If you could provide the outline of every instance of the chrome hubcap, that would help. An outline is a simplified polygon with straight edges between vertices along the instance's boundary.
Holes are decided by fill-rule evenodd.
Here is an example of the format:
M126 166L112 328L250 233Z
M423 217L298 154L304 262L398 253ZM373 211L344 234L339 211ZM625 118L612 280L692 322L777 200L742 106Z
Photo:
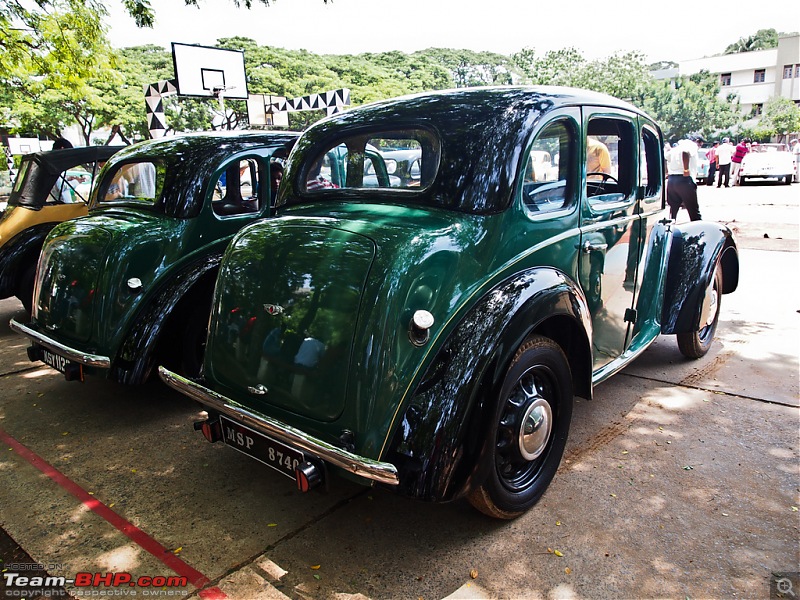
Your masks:
M713 324L717 312L718 292L713 282L707 294L707 311L704 326L708 327Z
M521 455L527 460L531 461L539 457L544 451L549 440L552 428L552 411L549 403L539 396L533 399L526 411L521 424L519 435L519 447Z

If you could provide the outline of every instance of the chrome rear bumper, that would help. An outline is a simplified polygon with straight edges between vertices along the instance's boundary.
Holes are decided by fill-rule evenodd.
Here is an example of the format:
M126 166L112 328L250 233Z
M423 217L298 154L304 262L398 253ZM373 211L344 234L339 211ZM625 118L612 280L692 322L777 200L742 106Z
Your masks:
M391 485L399 485L399 479L396 468L393 464L374 460L354 454L309 435L299 430L272 418L256 414L238 406L234 406L228 398L206 387L170 371L161 365L158 370L160 377L167 385L189 397L239 423L266 435L317 457L344 470L364 478Z
M108 369L111 365L111 359L105 356L88 353L68 347L25 325L19 323L13 319L10 319L9 326L12 330L25 336L32 340L33 342L74 362L89 366Z

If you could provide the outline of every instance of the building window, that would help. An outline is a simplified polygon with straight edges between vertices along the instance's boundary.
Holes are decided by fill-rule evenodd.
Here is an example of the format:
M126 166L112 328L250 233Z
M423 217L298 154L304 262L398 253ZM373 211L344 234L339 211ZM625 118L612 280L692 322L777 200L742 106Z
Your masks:
M793 65L784 65L783 79L792 79Z
M795 78L800 78L800 64L796 64L798 65L795 65Z
M720 82L721 86L730 86L731 84L731 73L724 73L720 75Z
M758 116L762 115L763 111L763 104L754 104L752 109L753 115L754 116Z
M761 83L765 81L765 69L758 69L754 71L754 83Z

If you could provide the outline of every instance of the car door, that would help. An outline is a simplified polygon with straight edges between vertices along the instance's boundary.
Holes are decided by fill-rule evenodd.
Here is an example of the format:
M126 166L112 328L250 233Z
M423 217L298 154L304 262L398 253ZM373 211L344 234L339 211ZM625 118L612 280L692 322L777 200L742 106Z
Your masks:
M637 191L639 182L638 157L638 129L636 116L624 111L599 108L585 107L583 111L583 156L585 160L580 228L581 234L578 263L579 279L587 298L593 321L593 367L596 372L618 358L624 351L628 342L628 324L631 320L636 286L636 267L640 253L641 236L638 227Z

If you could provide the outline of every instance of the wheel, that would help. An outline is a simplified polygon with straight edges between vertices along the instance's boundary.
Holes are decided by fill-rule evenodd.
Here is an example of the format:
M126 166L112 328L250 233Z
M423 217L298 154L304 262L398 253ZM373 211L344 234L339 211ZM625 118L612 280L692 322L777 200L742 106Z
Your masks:
M500 388L493 419L482 453L483 471L487 472L485 480L468 494L468 501L478 510L494 518L515 519L538 501L554 477L564 451L570 424L573 402L573 390L571 372L566 358L560 347L550 339L533 335L515 353Z
M784 179L784 184L786 185L790 185L792 182L792 175L786 175Z
M25 310L30 314L31 312L33 297L33 292L36 269L36 264L34 263L25 269L20 278L16 296L22 303Z
M722 275L718 264L706 290L701 313L700 325L697 331L677 334L677 340L680 353L689 358L700 358L708 352L714 337L718 322L721 305L722 283Z

